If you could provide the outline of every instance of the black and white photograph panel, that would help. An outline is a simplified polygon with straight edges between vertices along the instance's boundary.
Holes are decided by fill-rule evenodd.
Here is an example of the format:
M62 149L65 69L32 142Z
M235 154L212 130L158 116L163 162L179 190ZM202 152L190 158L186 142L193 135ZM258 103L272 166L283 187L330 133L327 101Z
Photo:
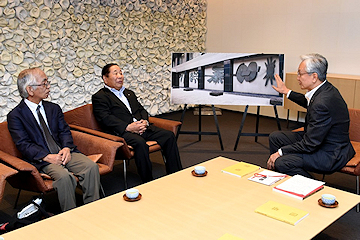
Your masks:
M283 79L284 61L284 54L246 53L172 53L172 78L171 101L174 104L205 104L228 105L251 105L260 106L283 105L283 96L279 95L271 86L276 84L274 75L279 74Z

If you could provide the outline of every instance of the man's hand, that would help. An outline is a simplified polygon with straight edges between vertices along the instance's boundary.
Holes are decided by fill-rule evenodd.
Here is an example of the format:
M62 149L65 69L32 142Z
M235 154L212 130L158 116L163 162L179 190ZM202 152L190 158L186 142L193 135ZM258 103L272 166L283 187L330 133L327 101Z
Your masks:
M71 155L70 148L66 147L64 148L61 150L60 150L58 154L60 154L62 159L62 165L66 166L65 165L69 162L70 162L71 158Z
M47 156L42 159L45 161L53 164L60 165L61 165L63 160L62 159L61 155L59 154L48 154Z
M282 80L278 74L275 74L275 78L277 86L272 85L273 89L274 89L278 92L282 94L286 94L288 93L290 89L288 89L285 85L285 84Z
M142 134L146 131L148 124L149 123L145 120L141 119L141 120L132 123L127 126L126 131L139 134L140 135Z
M70 149L67 147L66 147L61 150L60 150L58 154L48 154L43 160L50 163L58 165L63 165L65 166L71 160L71 156Z
M276 152L272 154L269 158L267 162L267 168L271 170L274 170L275 168L275 162L280 155L278 152Z

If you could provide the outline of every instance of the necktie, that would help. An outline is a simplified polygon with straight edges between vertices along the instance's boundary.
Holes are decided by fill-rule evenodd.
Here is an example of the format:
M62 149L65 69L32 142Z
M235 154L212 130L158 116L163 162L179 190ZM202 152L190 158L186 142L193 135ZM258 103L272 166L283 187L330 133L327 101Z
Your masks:
M36 110L37 112L40 124L40 126L42 130L44 136L49 149L51 153L55 154L59 152L60 148L59 147L54 140L43 118L41 113L40 112L40 105L39 105Z

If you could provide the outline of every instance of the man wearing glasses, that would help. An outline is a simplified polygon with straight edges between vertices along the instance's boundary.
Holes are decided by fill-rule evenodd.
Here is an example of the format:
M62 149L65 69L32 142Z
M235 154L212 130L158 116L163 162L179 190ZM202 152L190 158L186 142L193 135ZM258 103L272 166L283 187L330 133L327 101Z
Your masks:
M307 109L305 121L304 131L294 132L286 132L278 131L271 134L269 138L270 156L267 162L267 168L291 175L299 174L308 177L312 177L309 172L325 174L329 174L339 170L344 167L349 160L356 154L349 140L349 115L347 106L338 90L329 82L326 79L328 64L326 59L322 56L318 54L309 54L301 56L302 61L299 66L297 79L301 88L308 91L305 95L292 91L286 87L281 78L277 74L275 77L277 85L272 87L281 94L286 94L287 98L301 106Z
M48 97L50 90L50 82L44 72L37 68L31 68L20 72L17 81L18 88L22 101L7 115L8 129L16 146L21 153L24 159L34 165L39 171L47 174L54 179L53 186L58 193L58 197L62 211L66 211L76 207L75 190L77 185L77 181L74 175L78 178L83 190L83 199L85 204L99 199L100 179L98 165L79 152L74 144L68 124L65 122L62 111L59 105L43 100Z

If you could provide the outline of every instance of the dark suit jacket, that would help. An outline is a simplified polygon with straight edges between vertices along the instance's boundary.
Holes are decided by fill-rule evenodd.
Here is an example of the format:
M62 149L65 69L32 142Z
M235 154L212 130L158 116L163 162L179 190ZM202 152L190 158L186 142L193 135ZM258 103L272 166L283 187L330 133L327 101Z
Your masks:
M108 133L114 134L120 136L125 132L127 125L133 122L133 118L140 119L148 120L149 114L144 108L138 101L136 96L134 92L130 90L125 89L123 93L128 100L132 111L132 114L125 105L115 94L111 92L108 88L104 87L92 96L93 111L96 119ZM148 129L152 129L152 126L149 126Z
M40 127L31 111L23 100L7 115L8 129L16 146L23 156L25 160L33 164L39 169L49 163L41 160L50 153ZM45 110L49 127L53 135L54 139L61 148L68 147L73 150L77 151L76 147L73 143L73 139L68 125L65 121L62 111L59 105L47 101L43 101L43 106Z
M314 170L315 172L320 169L325 173L339 170L354 156L355 152L350 142L349 135L349 115L347 105L338 91L331 83L327 82L316 91L311 99L309 106L307 106L307 101L304 95L296 92L291 92L288 98L303 107L307 108L307 113L305 121L305 126L304 135L302 140L293 144L285 146L281 148L284 154L291 153L301 153L303 156L305 167L309 171Z

